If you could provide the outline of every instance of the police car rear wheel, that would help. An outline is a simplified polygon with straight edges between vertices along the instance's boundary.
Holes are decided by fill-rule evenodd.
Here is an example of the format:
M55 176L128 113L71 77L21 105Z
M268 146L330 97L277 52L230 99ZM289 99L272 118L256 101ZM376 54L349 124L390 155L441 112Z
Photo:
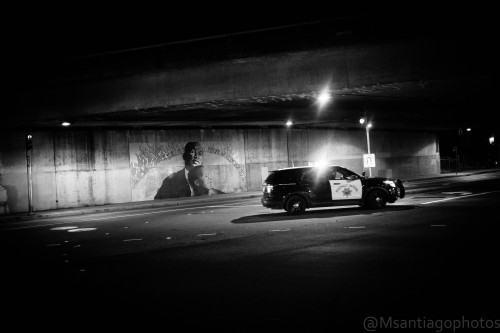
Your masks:
M385 194L380 190L372 190L374 191L370 192L366 200L367 200L367 206L372 209L377 209L385 207L387 200Z
M287 203L286 204L286 211L290 214L299 214L304 212L306 208L306 203L304 199L300 196L295 195L288 199Z

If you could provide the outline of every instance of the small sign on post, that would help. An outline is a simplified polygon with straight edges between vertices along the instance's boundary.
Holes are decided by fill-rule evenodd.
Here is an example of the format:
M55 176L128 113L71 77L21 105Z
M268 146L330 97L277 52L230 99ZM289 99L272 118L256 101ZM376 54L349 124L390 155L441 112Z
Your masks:
M364 154L363 157L364 164L364 168L370 168L375 167L375 154Z

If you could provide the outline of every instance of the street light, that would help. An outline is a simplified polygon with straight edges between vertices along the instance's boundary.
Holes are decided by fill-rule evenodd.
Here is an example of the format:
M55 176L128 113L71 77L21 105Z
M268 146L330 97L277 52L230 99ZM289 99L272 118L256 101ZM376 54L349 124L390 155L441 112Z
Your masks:
M317 101L319 105L320 108L322 108L328 103L329 103L332 98L332 97L329 91L325 89L317 96Z
M290 129L293 124L293 122L292 120L288 120L286 123L286 132L287 150L287 166L290 167L290 158L289 143ZM292 162L292 168L293 166L293 160Z
M369 122L365 125L367 141L367 146L368 154L371 154L370 150L370 146L369 129L374 125L370 122ZM366 119L364 118L360 118L359 122L363 125L364 124L366 123ZM370 177L372 176L371 167L368 167L369 171L369 175Z
M26 136L25 134L25 146L26 152L27 170L28 192L28 212L29 214L33 214L33 191L32 172L32 168L33 146L33 137L31 134L27 134Z

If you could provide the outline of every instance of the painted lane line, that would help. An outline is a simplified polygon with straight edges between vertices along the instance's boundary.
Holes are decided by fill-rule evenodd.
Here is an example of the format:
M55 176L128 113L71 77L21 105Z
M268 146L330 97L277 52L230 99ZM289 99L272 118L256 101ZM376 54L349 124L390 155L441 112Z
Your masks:
M135 241L141 241L144 239L127 239L123 240L124 242Z
M181 208L165 210L150 212L140 213L130 214L126 214L114 216L105 217L92 219L80 219L73 222L101 221L99 220L102 220L114 219L121 218L139 216L148 215L165 213L169 212L173 212L191 209L197 209L192 207L191 207L187 207L185 208ZM197 207L200 208L205 208L203 207Z
M196 235L199 237L208 236L215 236L218 234L216 233L209 233L205 234L200 234Z
M96 228L79 228L75 229L70 229L66 231L68 232L80 232L93 231L98 229Z
M60 244L56 243L58 244L49 244L46 246L50 247L55 246L60 246Z
M79 227L77 226L64 226L60 227L56 227L49 229L52 230L64 230L75 229Z
M36 225L20 227L8 228L0 230L0 232L9 231L18 230L27 229L43 227L58 225L61 223L51 223L53 224Z
M264 207L261 205L238 205L240 206L232 205L216 205L212 206L207 206L207 208L236 208L253 207Z
M456 197L437 200L426 202L420 203L423 204L429 204L439 202L452 200L465 198L467 197L478 196L493 193L500 192L500 191L492 191L488 192L485 192L476 194L466 195Z
M367 227L363 226L348 226L350 227L345 227L343 228L356 229L362 229Z
M290 231L290 229L274 229L269 231L273 232L281 232Z

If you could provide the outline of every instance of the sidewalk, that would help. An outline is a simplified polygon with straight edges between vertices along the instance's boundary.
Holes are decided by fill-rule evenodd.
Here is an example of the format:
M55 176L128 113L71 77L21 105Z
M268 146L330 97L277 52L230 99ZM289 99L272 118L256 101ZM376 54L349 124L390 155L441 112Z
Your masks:
M210 196L196 197L191 197L133 202L74 208L37 211L32 214L24 213L17 213L5 215L0 215L0 223L4 221L18 221L34 219L57 217L75 216L96 213L103 213L121 211L130 211L139 209L186 206L203 203L223 203L232 200L254 198L261 198L262 191L252 191L250 192L230 193ZM472 175L486 173L500 173L500 169L487 169L483 170L478 170L427 176L417 176L410 179L402 179L403 184L411 182L418 184L419 181ZM410 193L416 193L415 188Z
M466 176L479 174L490 173L500 173L500 168L495 168L497 169L491 169L471 170L467 171L457 172L444 173L439 175L425 176L416 176L406 179L402 179L403 182L411 182L423 180L429 180L436 179L453 177Z

